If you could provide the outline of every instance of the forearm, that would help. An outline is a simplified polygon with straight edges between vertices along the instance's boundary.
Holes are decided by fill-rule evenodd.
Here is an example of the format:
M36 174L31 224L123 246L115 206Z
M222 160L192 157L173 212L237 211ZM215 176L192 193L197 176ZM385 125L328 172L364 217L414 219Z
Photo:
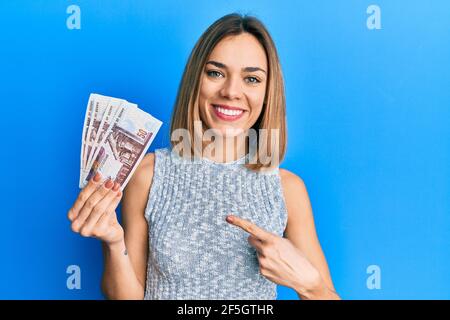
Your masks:
M102 281L102 290L107 299L120 300L136 300L144 298L144 285L139 282L126 249L125 242L121 241L122 242L112 245L106 245L103 241L102 244L104 259L104 271Z

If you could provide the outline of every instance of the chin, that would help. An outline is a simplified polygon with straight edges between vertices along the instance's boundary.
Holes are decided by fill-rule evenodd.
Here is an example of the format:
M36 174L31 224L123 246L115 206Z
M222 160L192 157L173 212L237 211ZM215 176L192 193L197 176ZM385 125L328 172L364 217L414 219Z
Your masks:
M233 127L227 126L213 126L209 129L213 131L215 135L221 136L227 138L235 137L241 135L243 132L244 134L244 129L240 128Z

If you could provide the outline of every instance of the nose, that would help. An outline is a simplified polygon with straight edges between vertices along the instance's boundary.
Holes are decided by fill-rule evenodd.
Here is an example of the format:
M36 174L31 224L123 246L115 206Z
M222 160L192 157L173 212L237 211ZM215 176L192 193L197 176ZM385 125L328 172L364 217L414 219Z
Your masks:
M225 82L220 92L222 96L231 100L241 98L242 94L242 88L240 82L240 80L236 77L229 77Z

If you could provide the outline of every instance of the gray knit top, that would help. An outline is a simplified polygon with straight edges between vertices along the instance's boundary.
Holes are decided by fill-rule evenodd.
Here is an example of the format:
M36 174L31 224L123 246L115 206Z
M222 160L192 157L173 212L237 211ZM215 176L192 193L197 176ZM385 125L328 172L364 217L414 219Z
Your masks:
M233 214L248 220L266 230L283 236L287 221L287 215L278 168L264 173L251 171L244 166L245 158L225 163L215 162L206 158L197 158L193 161L182 158L168 148L155 150L154 172L145 213L149 228L149 251L145 294L144 299L184 299L188 300L213 299L231 300L236 299L277 299L276 285L260 274L256 250L247 241L249 234L238 227L230 224L225 219L227 214Z

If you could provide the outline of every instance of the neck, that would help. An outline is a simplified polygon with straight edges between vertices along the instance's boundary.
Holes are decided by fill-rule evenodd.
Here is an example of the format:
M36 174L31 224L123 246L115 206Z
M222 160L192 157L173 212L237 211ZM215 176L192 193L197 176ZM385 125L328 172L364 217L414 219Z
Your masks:
M219 163L232 162L242 158L248 153L247 147L246 140L244 136L236 136L234 137L225 137L217 141L209 141L203 142L203 148L202 157L206 158Z

